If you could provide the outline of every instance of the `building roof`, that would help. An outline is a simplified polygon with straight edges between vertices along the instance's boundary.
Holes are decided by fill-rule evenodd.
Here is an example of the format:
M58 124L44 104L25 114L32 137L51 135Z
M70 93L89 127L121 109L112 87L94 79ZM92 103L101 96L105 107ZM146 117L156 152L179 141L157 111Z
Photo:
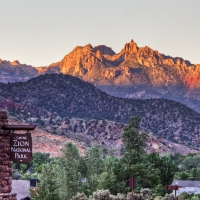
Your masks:
M176 185L184 187L199 187L200 189L200 181L188 180L174 180L171 185Z
M31 196L29 195L30 181L24 180L12 180L12 189L11 193L16 193L17 195L17 200L19 200L28 196Z

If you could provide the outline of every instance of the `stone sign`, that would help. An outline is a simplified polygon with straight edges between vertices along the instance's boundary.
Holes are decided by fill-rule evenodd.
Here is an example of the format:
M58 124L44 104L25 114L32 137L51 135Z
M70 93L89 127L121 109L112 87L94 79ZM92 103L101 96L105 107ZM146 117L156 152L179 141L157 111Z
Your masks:
M30 162L31 156L32 158L32 138L30 133L22 134L20 134L12 133L10 137L10 156L11 160L15 163L26 163Z

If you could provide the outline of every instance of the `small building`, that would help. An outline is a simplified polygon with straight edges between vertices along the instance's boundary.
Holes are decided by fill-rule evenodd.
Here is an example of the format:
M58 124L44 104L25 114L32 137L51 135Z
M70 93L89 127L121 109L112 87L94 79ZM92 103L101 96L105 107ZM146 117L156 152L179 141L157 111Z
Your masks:
M30 181L26 180L12 180L12 193L16 193L17 195L17 200L20 200L28 196L31 196L29 195Z
M186 192L188 194L192 194L192 193L196 194L200 194L200 181L190 180L174 180L172 184L170 185L177 185L182 187L180 188L176 191L176 195L179 196L181 193Z

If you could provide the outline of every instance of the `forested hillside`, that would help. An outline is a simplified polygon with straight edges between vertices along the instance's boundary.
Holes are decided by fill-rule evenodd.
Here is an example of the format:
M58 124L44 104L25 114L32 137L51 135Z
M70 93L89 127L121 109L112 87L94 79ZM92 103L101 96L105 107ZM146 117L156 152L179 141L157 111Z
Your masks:
M161 99L136 100L117 98L109 95L99 90L91 84L74 77L68 75L56 74L46 74L32 79L26 82L22 82L5 84L0 84L0 96L6 99L21 105L28 111L23 117L29 118L36 117L44 122L50 119L49 113L58 116L62 119L68 117L95 119L105 119L119 122L126 123L130 117L137 115L142 118L142 129L149 131L157 135L173 141L188 145L199 146L200 132L200 115L195 111L180 103L171 100Z

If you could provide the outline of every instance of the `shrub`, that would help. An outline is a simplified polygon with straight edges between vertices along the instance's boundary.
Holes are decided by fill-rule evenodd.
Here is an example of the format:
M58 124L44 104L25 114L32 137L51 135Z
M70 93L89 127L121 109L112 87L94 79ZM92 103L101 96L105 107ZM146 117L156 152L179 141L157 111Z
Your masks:
M194 196L190 199L193 200L198 200L200 199L196 196Z
M155 195L153 194L152 193L150 189L148 188L143 188L145 189L141 189L139 194L133 194L133 199L136 200L153 200L155 199ZM132 200L132 193L130 193L132 192L128 193L127 200Z
M188 194L186 192L182 192L184 193L181 193L178 197L179 200L184 200L188 198Z
M165 194L165 196L161 199L164 200L175 200L176 199L174 195L172 194Z
M148 188L143 188L145 189L141 189L140 193L143 195L141 196L148 197L152 196L152 193L150 189Z
M89 200L127 200L126 195L118 193L117 196L111 195L109 191L110 190L98 190L95 192L93 192L93 195L89 197Z
M110 200L127 200L126 195L118 193L117 196L111 195L110 196Z
M93 192L93 196L88 199L90 200L110 200L110 194L109 190L98 190L95 192Z
M72 197L72 199L70 200L88 200L87 196L83 193L78 193L76 196Z
M153 200L162 200L162 196L158 196Z

